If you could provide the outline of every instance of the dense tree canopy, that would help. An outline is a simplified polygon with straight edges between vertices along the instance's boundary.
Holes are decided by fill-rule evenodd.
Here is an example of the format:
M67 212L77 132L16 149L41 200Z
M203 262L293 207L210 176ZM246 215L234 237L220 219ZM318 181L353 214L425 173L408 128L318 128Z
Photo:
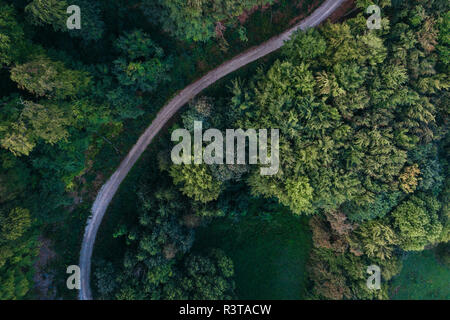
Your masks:
M400 246L405 250L423 250L426 245L433 244L438 240L442 230L442 226L437 213L439 213L440 205L435 198L428 196L417 197L419 196L413 196L400 204L392 213L393 221L393 225L396 229L400 240Z
M201 250L194 245L195 229L219 218L237 225L245 216L271 223L274 214L306 215L313 242L308 269L308 299L388 299L389 280L400 271L404 251L420 251L450 240L448 125L449 99L449 5L447 0L380 1L357 0L357 12L339 23L326 23L312 30L296 32L280 51L242 71L236 80L225 79L207 92L208 96L194 99L170 125L192 131L194 121L202 121L204 128L280 129L280 171L274 176L260 176L260 165L174 165L169 158L173 144L164 132L156 139L141 166L131 173L124 195L116 201L107 230L99 251L112 244L113 250L95 261L93 269L94 296L105 299L235 299L234 263L222 250ZM265 28L287 28L293 21L286 11L299 4L281 1L237 0L100 0L96 1L80 0L0 0L0 299L35 298L33 286L34 263L44 236L55 241L58 258L52 265L59 296L76 297L65 288L65 264L78 259L80 239L94 196L157 112L176 92L237 52L247 48L244 40L254 37L252 44L272 34ZM366 266L376 264L384 271L381 291L371 291L366 287ZM382 8L381 30L368 30L366 8L374 2ZM66 25L68 5L81 7L81 29L69 30ZM261 5L271 10L258 12L246 34L246 19ZM317 1L301 1L304 6L313 8ZM228 54L221 45L233 42Z
M214 0L210 1L206 0L187 1L179 0L146 0L143 2L144 10L151 20L156 20L162 24L163 29L169 32L178 38L183 40L206 41L213 37L218 36L225 26L235 23L237 16L241 15L244 11L261 4L260 0ZM271 4L274 0L269 0L264 2Z
M415 4L396 2L391 10L391 1L379 1L384 11L381 30L369 30L363 13L341 24L327 24L318 29L298 33L283 47L280 58L248 79L234 81L228 103L216 103L207 117L191 107L182 118L186 127L195 120L223 128L280 128L280 171L274 176L261 176L257 168L249 166L250 173L243 175L254 196L275 199L295 214L315 214L310 223L315 247L310 256L311 298L344 299L388 298L388 282L400 269L399 252L424 249L448 238L448 214L439 203L448 164L440 152L447 134L449 80L445 59L445 47L438 47L446 42L439 30L446 30L442 22L438 30L441 8L449 8L440 1L431 2L419 1ZM207 168L186 165L186 169L171 172L175 183L192 182L186 194L195 200L201 200L195 192L207 186L220 184L225 191L230 183L214 174L206 179ZM365 266L376 264L384 270L382 291L370 292L366 286ZM367 8L368 1L358 1L358 7ZM241 176L231 179L239 183Z
M32 271L30 267L32 260L32 256L36 253L35 240L33 236L30 236L29 232L32 222L29 210L18 207L7 211L0 212L0 283L2 290L0 290L0 300L9 300L22 299L28 292L32 281L31 277Z

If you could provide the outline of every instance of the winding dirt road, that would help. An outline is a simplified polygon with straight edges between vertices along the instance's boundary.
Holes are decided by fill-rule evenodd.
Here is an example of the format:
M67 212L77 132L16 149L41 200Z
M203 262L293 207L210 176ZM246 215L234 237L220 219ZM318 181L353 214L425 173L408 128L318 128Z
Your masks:
M113 197L124 179L155 136L178 110L203 90L223 77L240 68L256 60L273 52L283 46L284 42L290 39L291 35L299 29L304 30L318 25L329 17L345 0L327 0L309 16L293 27L280 35L272 38L266 42L243 53L224 63L181 91L163 107L151 124L144 132L115 172L102 187L96 198L91 210L91 215L87 222L82 244L80 255L79 265L81 270L81 288L79 292L79 300L91 300L92 296L90 284L91 258L95 241L96 235L104 215Z

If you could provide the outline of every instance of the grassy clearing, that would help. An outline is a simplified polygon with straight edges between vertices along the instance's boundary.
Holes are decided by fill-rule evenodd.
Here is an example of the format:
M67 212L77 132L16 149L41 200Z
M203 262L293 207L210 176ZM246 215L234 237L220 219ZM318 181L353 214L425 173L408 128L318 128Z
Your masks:
M427 250L422 252L414 253L409 254L403 262L403 268L400 274L393 279L391 287L391 298L397 300L449 300L450 298L450 265L438 260L435 250Z
M208 249L217 247L222 249L233 259L235 270L236 292L239 299L300 299L304 297L307 277L306 266L311 246L311 237L306 218L299 218L283 212L273 216L268 220L263 220L259 217L252 215L243 218L238 222L233 222L229 219L223 218L215 220L212 224L197 231L196 240L193 251L201 252Z

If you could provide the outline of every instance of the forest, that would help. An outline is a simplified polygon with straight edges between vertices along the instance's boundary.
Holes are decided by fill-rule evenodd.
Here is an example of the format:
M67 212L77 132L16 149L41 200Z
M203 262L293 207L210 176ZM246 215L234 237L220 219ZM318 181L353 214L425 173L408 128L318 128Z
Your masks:
M95 299L141 300L220 299L450 299L450 225L449 134L450 4L445 0L356 0L350 14L307 31L298 31L279 51L224 78L189 103L153 142L119 189L100 229L94 251L91 281ZM84 227L97 193L159 110L175 93L233 56L280 33L318 7L322 1L226 0L97 0L0 0L0 300L48 298L76 299L77 293L66 288L66 266L77 264ZM202 121L204 130L214 127L224 132L227 128L280 129L280 165L277 175L260 175L260 165L173 164L170 157L174 144L169 135L180 127L193 132L194 121ZM82 11L82 29L66 29L67 6L78 5ZM382 271L381 289L373 291L366 286L367 266L378 265ZM373 3L381 7L381 29L368 29L366 8ZM44 240L49 239L53 258L40 268ZM433 276L433 288L426 288L413 280ZM51 280L43 292L37 282L43 278Z

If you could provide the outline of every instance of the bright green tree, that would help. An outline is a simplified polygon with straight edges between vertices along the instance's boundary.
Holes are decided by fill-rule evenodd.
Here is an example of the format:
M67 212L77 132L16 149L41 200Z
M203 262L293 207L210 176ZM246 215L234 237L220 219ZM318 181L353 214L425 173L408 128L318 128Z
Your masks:
M442 225L439 219L438 212L440 208L439 202L433 197L425 195L419 196L412 196L407 200L403 202L392 212L393 224L394 228L399 240L399 246L406 251L419 251L424 249L428 245L433 244L438 240L442 230Z
M199 165L190 164L192 165L173 165L170 170L170 174L173 178L174 184L179 186L181 191L190 198L205 203L218 199L221 189L221 183L215 180L211 174L207 165L203 164Z
M50 102L46 102L36 103L28 101L22 101L23 108L17 118L11 122L5 131L0 133L0 145L4 148L12 152L15 156L24 155L28 155L33 149L38 141L42 140L47 143L54 144L68 137L68 133L67 126L73 121L70 117L70 113L66 112L58 106Z
M394 247L397 243L397 239L395 234L393 230L387 225L381 222L382 221L372 220L360 226L358 233L360 242L365 252L369 258L378 258L382 260L390 259L392 256Z
M19 88L24 89L39 97L46 96L50 98L63 99L67 97L73 97L88 86L90 78L86 72L67 69L62 62L57 61L53 61L44 56L39 56L28 62L14 67L11 71L11 79L17 83Z

